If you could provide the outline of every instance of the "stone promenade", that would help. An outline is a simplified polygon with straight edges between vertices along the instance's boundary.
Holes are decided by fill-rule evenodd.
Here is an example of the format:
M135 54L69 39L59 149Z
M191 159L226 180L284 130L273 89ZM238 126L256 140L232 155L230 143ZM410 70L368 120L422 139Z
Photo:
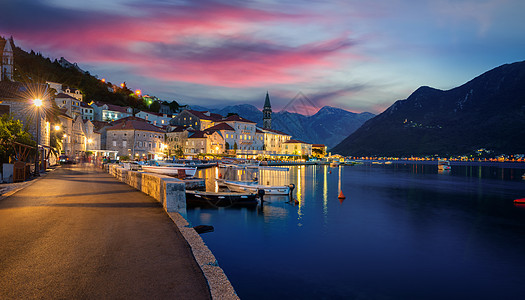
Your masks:
M30 298L51 299L211 299L208 284L187 243L176 226L156 200L116 180L108 174L89 166L76 165L61 167L10 196L0 200L0 299L26 299Z

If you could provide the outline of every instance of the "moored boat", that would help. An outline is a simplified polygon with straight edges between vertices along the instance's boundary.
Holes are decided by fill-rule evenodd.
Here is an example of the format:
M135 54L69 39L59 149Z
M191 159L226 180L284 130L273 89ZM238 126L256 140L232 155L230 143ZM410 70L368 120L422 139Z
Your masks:
M245 192L257 193L261 190L264 190L264 195L290 195L293 190L294 186L293 184L281 186L275 186L261 185L256 182L237 181L221 180L217 180L220 185L225 186L234 191Z
M197 168L195 167L163 166L153 166L143 165L142 168L143 171L160 174L174 176L178 176L179 174L179 170L180 170L184 171L186 176L188 177L192 177L195 175Z
M441 171L449 170L451 169L450 162L448 160L440 159L438 161L438 170Z
M210 192L204 191L186 190L186 200L188 204L201 204L214 206L218 207L241 206L255 206L259 203L257 199L257 194L253 193L243 193L221 192Z
M514 203L519 204L525 204L525 198L519 198L521 199L516 199L515 198Z

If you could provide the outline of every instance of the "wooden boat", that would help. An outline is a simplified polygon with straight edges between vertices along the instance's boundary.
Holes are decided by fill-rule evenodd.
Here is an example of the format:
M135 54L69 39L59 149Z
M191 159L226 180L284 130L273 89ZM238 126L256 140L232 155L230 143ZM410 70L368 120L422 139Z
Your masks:
M178 176L179 174L179 170L183 170L185 173L187 177L192 177L195 175L197 168L195 167L190 167L168 166L155 166L143 165L142 168L143 171L148 172L167 175L174 176Z
M440 171L451 170L450 162L447 160L439 159L438 162L438 170Z
M246 192L257 193L261 190L264 190L264 195L290 195L292 191L295 186L291 184L287 186L273 186L261 185L256 182L237 181L221 180L217 180L220 185L228 187L231 191Z
M210 192L204 191L186 190L186 200L188 204L200 204L209 205L217 207L242 206L254 206L258 205L257 194L251 193L243 193L221 192Z

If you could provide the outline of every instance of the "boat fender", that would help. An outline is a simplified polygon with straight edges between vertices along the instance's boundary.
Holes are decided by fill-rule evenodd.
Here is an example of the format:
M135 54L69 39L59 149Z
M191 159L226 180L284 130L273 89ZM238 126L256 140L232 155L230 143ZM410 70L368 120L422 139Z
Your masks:
M214 231L214 227L209 225L199 225L192 228L199 234L210 232L212 232Z

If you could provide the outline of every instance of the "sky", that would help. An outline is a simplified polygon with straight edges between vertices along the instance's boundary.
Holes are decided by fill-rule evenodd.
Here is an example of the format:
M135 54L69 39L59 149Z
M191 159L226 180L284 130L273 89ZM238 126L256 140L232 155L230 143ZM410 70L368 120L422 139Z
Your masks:
M127 86L168 101L175 100L182 104L216 107L239 104L252 104L261 109L268 90L274 112L298 105L293 99L304 98L315 110L327 105L355 112L381 113L398 99L405 99L421 85L446 90L458 86L499 65L525 60L525 0L399 0L379 1L329 0L291 1L263 0L252 1L188 0L0 0L0 36L13 36L16 45L27 51L33 50L53 59L63 57L100 78L118 84L125 81Z

